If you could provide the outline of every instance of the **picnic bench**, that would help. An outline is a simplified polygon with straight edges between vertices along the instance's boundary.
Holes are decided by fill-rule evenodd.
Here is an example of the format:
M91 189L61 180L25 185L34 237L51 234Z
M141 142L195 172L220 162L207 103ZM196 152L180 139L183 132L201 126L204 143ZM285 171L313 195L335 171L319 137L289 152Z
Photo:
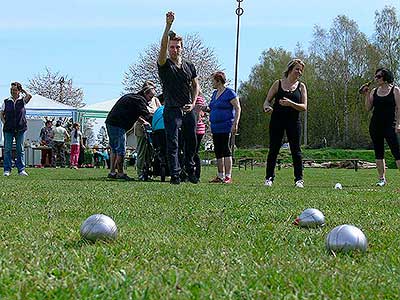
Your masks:
M237 161L238 168L240 171L240 168L244 166L244 169L247 170L247 166L250 165L252 171L254 166L256 159L251 157L244 157L242 158L238 158Z
M308 163L319 163L336 162L341 163L345 162L347 163L351 163L355 171L358 171L358 164L360 160L361 159L356 158L344 159L315 159L305 158L301 160L303 161L303 167L304 169L304 165Z

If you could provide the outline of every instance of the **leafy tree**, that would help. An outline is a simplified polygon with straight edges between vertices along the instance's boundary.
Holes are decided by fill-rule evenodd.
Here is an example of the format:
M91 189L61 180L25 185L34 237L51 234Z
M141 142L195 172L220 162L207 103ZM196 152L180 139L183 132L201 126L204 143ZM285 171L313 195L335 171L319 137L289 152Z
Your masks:
M239 92L242 109L240 124L240 134L237 140L237 144L242 147L251 146L265 146L269 144L268 135L269 116L263 112L263 104L269 89L275 80L281 78L288 62L291 58L291 53L281 48L267 50L263 52L260 58L260 63L253 67L248 81L244 82L240 85Z
M73 86L73 80L67 75L61 75L60 72L52 72L47 66L44 73L38 74L29 80L28 87L30 91L34 94L38 94L44 97L69 105L76 107L80 107L84 106L83 99L84 94L82 88L78 88Z
M87 138L86 144L90 146L92 146L96 143L95 138L94 129L93 131L95 119L88 118L84 118L82 122L81 126L83 129L83 133L82 131L83 136Z
M99 146L106 147L108 146L109 141L107 133L105 126L101 126L101 127L97 136L97 140L96 141Z
M213 49L206 46L197 34L189 34L183 37L183 58L189 60L195 65L201 88L205 96L210 97L212 90L212 85L209 78L212 73L220 69L220 65ZM151 80L156 84L159 91L161 91L161 83L158 75L157 62L160 46L160 42L155 42L148 47L140 54L136 63L130 65L123 78L124 92L135 92L139 90L145 80Z
M375 26L374 43L382 57L381 65L386 67L392 71L395 75L395 76L399 81L400 73L400 21L397 16L395 7L386 6L381 12L377 11L375 13Z
M357 90L362 81L361 79L368 70L368 54L367 50L369 45L368 39L364 34L360 32L357 23L342 15L335 18L332 26L329 31L316 27L314 31L314 39L311 45L310 61L314 66L316 76L319 80L319 85L314 90L310 90L310 97L316 96L315 102L321 110L318 112L324 115L323 124L318 124L319 130L324 127L327 131L324 135L336 145L347 147L351 146L356 141L351 137L356 137L349 131L354 130L360 132L360 122L351 122L358 111L363 110L361 102L354 101L358 98Z

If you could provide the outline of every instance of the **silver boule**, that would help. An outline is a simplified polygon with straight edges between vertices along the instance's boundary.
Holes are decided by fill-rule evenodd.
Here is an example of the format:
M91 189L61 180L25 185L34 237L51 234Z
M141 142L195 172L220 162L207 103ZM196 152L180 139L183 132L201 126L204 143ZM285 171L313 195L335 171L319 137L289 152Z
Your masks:
M113 219L105 215L101 214L96 214L87 218L83 223L80 228L80 233L82 238L87 240L94 241L100 240L107 241L114 240L117 238L118 232L117 227Z
M334 187L336 189L342 190L342 186L341 183L336 183Z
M358 228L352 225L345 224L338 226L331 230L331 232L327 235L326 240L326 246L328 250L335 251L339 251L346 252L354 250L359 250L363 252L367 251L368 244L367 239L363 232Z
M312 227L316 227L323 226L325 223L325 218L323 214L320 210L313 208L308 208L303 211L298 218L298 225L302 227L308 227L308 228Z

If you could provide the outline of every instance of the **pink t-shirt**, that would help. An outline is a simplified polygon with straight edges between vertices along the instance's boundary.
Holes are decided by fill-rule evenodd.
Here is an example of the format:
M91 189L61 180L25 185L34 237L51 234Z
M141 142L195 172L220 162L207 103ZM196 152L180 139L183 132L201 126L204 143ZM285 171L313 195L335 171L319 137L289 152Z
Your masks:
M198 115L198 120L196 128L196 134L199 135L203 135L205 134L206 126L203 119L204 117L204 112L202 111L200 111ZM205 106L206 104L204 99L202 96L198 96L196 99L195 105L198 106Z

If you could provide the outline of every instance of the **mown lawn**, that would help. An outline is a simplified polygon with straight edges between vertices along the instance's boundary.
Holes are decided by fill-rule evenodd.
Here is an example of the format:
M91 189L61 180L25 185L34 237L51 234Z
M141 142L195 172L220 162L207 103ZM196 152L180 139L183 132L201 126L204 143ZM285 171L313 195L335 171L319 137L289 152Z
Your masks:
M106 170L100 169L69 170L29 169L30 177L13 176L0 179L0 299L296 299L398 299L400 294L400 179L396 170L388 170L388 186L381 188L375 187L376 170L369 170L305 169L305 190L293 188L292 169L279 170L275 185L269 189L263 187L264 168L234 170L234 185L213 185L205 182L215 174L215 168L204 168L202 183L173 186L167 183L118 182L105 180ZM332 255L325 250L325 237L332 228L341 224L354 224L364 231L369 241L367 253L342 254ZM119 237L115 242L90 244L80 239L79 227L88 216L96 213L103 213L112 217L118 225ZM320 229L306 230L290 224L302 210L310 207L318 208L325 214L327 225ZM343 190L333 190L335 182L343 183ZM135 170L131 169L127 172L132 176Z

